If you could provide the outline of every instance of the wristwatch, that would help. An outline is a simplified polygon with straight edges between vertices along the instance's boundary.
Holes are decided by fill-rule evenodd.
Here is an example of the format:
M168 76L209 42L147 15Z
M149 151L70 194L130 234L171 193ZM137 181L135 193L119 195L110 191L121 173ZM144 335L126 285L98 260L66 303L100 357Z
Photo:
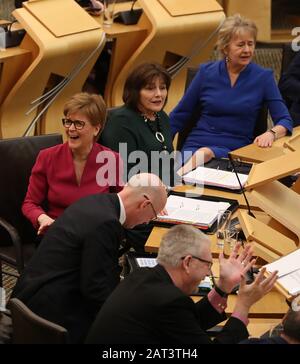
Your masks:
M276 132L272 129L268 129L268 132L271 132L273 135L275 141L276 139Z

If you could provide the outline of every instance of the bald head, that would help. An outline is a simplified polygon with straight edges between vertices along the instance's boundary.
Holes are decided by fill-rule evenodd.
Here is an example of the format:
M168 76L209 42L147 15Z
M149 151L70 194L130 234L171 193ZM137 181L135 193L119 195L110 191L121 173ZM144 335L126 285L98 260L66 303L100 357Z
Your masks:
M158 176L148 173L143 173L132 176L124 188L119 194L125 207L126 215L126 221L124 225L126 227L131 228L136 225L150 221L164 208L167 200L167 193L164 185Z

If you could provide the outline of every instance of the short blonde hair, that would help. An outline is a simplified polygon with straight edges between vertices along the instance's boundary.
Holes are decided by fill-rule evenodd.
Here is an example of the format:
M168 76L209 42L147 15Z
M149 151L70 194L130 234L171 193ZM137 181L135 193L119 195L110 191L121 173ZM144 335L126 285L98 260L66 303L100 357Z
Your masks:
M66 116L76 112L80 112L87 116L90 122L94 126L100 126L100 129L103 130L106 120L107 109L105 103L103 99L100 95L94 94L90 94L85 92L81 92L74 95L68 100L64 106L63 114Z
M243 17L239 14L235 14L235 15L228 17L223 24L218 34L217 45L216 43L218 53L220 58L224 58L225 55L224 50L229 44L233 37L242 33L243 32L249 32L253 36L255 43L257 38L257 27L255 23L251 20Z

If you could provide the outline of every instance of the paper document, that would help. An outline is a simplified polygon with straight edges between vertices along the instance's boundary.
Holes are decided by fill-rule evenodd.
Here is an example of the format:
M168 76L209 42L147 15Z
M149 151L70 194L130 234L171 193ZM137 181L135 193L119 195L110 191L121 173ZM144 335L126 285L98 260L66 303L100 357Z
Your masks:
M0 312L5 312L6 310L6 293L4 288L0 287Z
M276 261L266 265L266 270L270 273L278 269L278 277L279 277L278 281L282 286L284 288L292 295L296 295L296 294L300 293L300 249L298 249L293 252L281 258Z
M136 258L137 263L139 267L153 267L157 265L157 262L155 258Z
M190 172L183 176L184 181L189 183L193 183L204 185L227 188L229 189L236 190L240 189L240 185L237 178L235 173L233 172L210 168L202 167L197 167L196 169ZM239 178L242 186L247 182L248 175L238 173Z
M219 202L202 200L171 195L167 198L167 203L165 207L167 211L168 215L158 215L158 219L159 221L187 223L204 227L210 227L217 219L219 209L220 210L225 210L230 207L230 203L224 202Z

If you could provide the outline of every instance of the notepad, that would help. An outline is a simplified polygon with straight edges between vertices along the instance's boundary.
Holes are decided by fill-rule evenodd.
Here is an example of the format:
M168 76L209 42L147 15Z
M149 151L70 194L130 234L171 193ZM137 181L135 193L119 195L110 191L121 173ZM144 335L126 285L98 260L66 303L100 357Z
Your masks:
M225 210L230 207L230 203L225 202L211 201L190 198L173 195L169 195L165 208L168 214L166 215L158 215L158 220L163 222L184 223L192 224L204 228L210 228L217 219L219 209L220 210Z
M296 295L300 293L300 249L298 249L293 252L281 258L276 261L266 265L267 272L271 273L278 269L278 277L279 277L277 281L288 293L292 295Z
M229 189L236 190L240 189L240 185L237 178L235 173L233 172L210 168L200 166L188 173L183 176L184 181L188 183L205 185L225 188ZM244 174L238 173L238 176L243 187L247 180L248 175Z

